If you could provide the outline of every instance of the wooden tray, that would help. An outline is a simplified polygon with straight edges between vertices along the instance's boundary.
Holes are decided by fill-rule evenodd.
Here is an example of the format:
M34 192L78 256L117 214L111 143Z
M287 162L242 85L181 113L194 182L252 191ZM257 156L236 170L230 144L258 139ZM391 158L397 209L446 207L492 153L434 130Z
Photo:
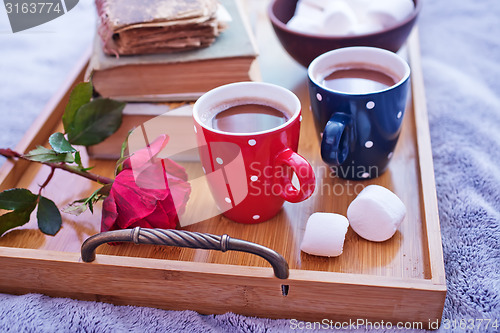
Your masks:
M220 216L189 226L186 230L228 235L260 244L275 250L286 258L290 267L290 276L286 281L275 278L269 264L259 257L239 252L222 252L171 247L126 244L118 246L99 246L96 262L83 264L79 253L81 244L86 238L99 232L101 210L98 206L93 216L88 212L78 217L63 214L63 227L55 237L45 236L38 230L34 219L23 227L10 232L0 239L0 292L19 294L34 292L55 296L179 310L189 309L204 313L223 313L229 311L246 315L276 318L293 318L310 321L362 319L392 321L418 321L425 325L441 318L446 291L445 278L429 131L417 35L416 31L410 36L408 51L412 73L412 98L406 111L402 134L388 171L377 179L357 182L331 178L319 155L319 148L309 107L305 70L286 56L274 36L263 12L259 12L250 18L259 22L256 33L260 49L260 64L264 81L276 83L293 90L303 103L303 122L299 152L312 163L318 180L316 193L310 199L298 204L286 204L280 214L271 221L255 225L240 225ZM321 211L345 214L349 204L365 185L380 184L393 190L404 202L408 210L407 215L396 235L386 242L376 243L363 240L349 228L342 256L335 258L326 258L307 255L299 250L307 218L314 212ZM50 102L19 144L16 150L25 151L46 143L50 134L62 128L60 121L71 88L82 79L89 54L86 54L63 88ZM7 161L0 170L0 190L15 187L26 187L36 192L48 175L49 168L32 163ZM98 186L89 181L59 170L44 193L61 207L75 199L87 196ZM114 162L90 160L84 155L84 164L96 166L94 173L112 176ZM289 289L287 297L281 294L281 285L287 285Z

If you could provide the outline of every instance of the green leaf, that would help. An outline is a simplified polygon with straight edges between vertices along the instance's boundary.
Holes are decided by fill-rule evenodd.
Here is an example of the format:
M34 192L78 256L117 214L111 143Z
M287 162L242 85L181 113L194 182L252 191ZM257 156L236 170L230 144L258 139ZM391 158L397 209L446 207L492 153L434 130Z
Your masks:
M87 198L77 200L73 202L60 210L66 213L78 216L84 212L88 209L93 213L93 205L103 198L108 196L111 188L111 184L107 184L96 190Z
M0 193L0 209L11 210L27 210L35 204L37 200L37 196L30 191L26 189L20 188L15 188L4 191Z
M87 205L89 209L92 214L94 213L93 206L93 202L92 200L88 202Z
M81 82L73 89L70 95L68 103L66 106L65 112L62 118L63 123L64 127L66 133L68 133L73 125L75 116L79 108L86 104L90 102L92 95L93 87L91 82Z
M83 172L86 172L93 169L95 167L93 166L85 168L82 163L81 156L79 151L76 151L74 155L75 163L76 163L78 167L78 171L79 170Z
M129 158L127 157L122 157L116 162L115 171L114 173L116 177L120 172L124 171L123 170L123 166L124 162Z
M122 144L121 150L120 157L116 164L115 169L115 176L117 176L123 169L123 165L124 161L129 157L127 156L125 156L126 151L128 147L128 139L134 130L135 129L131 129L127 134L125 139Z
M67 130L69 142L76 145L90 146L101 142L114 133L121 126L123 108L125 107L126 103L115 101L110 99L98 98L78 109L74 116L72 127Z
M56 156L57 154L54 150L46 148L42 146L36 146L38 147L25 154L25 157L30 158L35 157L41 155L49 155Z
M66 213L77 216L83 213L87 210L87 205L83 202L80 200L78 200L68 205L62 209L61 210L65 213Z
M71 145L66 139L62 133L58 132L53 134L49 137L49 143L54 151L57 153L71 153L76 152L76 149L73 147Z
M72 163L74 162L74 158L71 153L58 154L54 150L50 149L40 146L37 147L37 148L29 152L28 154L24 155L24 157L32 161L40 162L53 163L61 162Z
M0 216L0 236L2 236L5 232L9 230L23 225L29 222L31 213L36 206L36 202L32 207L32 208L27 210L13 211Z
M47 198L41 196L39 200L37 215L38 225L39 229L44 233L50 235L55 235L60 229L62 224L62 220L61 215L57 207L54 202Z
M82 171L83 170L85 169L82 164L81 156L79 151L76 151L74 156L75 162L79 167Z
M122 144L121 149L120 155L120 159L123 159L125 157L125 153L128 147L128 140L130 136L133 132L135 128L130 130L129 130L125 138L125 139Z

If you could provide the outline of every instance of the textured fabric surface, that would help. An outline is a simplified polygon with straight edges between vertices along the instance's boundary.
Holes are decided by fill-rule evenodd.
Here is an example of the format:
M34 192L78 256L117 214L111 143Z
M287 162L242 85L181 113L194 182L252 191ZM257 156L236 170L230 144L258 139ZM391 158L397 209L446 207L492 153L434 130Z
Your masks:
M475 0L426 0L419 21L422 58L430 123L448 290L443 318L452 320L488 318L500 320L500 171L500 80L500 0ZM24 33L11 35L5 11L0 8L0 146L15 146L36 115L60 85L78 57L90 42L91 34L83 32L94 27L89 1L81 1L73 11L51 23ZM22 332L87 331L98 332L119 331L198 332L272 332L293 331L289 321L250 318L232 314L203 316L191 311L180 312L52 298L40 295L32 294L22 296L0 295L0 331ZM499 331L492 328L485 330L484 326L471 332ZM442 327L440 331L464 331L459 328L453 330Z

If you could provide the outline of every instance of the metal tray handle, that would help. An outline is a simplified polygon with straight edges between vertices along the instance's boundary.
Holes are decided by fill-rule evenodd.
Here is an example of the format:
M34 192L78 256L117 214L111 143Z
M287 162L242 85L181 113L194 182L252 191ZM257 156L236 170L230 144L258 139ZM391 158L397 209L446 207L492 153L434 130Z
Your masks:
M86 239L82 245L81 252L83 262L91 262L95 260L95 251L97 247L105 243L114 242L132 242L136 244L143 244L162 245L201 249L218 250L224 252L230 250L250 253L260 256L269 262L273 268L275 276L280 279L287 279L289 275L289 270L287 261L280 254L273 250L258 244L238 239L231 238L226 234L222 236L181 230L169 229L148 229L137 227L136 228L104 232L97 234Z

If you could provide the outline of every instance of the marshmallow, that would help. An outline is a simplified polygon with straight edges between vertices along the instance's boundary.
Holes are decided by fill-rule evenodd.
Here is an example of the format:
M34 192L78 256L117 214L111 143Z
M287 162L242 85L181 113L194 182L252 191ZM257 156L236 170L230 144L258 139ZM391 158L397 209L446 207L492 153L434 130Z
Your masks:
M354 26L352 30L352 33L357 35L364 34L374 33L382 30L383 28L382 24L379 23L375 21L365 21Z
M392 237L403 220L406 214L406 207L396 194L381 186L375 185L369 185L355 198L349 206L347 211L347 215L351 228L360 236L368 240L379 242L384 241Z
M352 9L356 14L358 18L359 22L365 18L367 8L369 8L371 3L375 0L348 0L350 1L346 1Z
M323 13L323 9L315 6L313 6L308 3L303 1L299 1L297 4L295 11L294 16L301 16L306 17L310 19L315 20L317 19L322 20Z
M336 1L328 3L324 11L323 18L322 31L324 34L331 35L346 35L352 32L354 27L357 25L357 20L356 15L349 5L343 1Z
M414 4L412 0L380 0L376 1L372 1L369 6L366 12L366 19L369 21L378 23L384 27L389 27L396 24L398 22L403 20L411 14L414 9Z
M328 2L330 2L333 0L327 1L329 0L299 0L298 3L299 4L305 4L309 6L314 7L320 10L323 10ZM334 0L336 1L338 0Z
M302 0L298 0L294 16L287 24L290 29L300 32L318 34L337 36L343 36L353 34L357 35L376 32L388 27L392 26L408 17L414 11L414 4L412 0Z
M310 19L307 17L298 16L294 16L288 21L287 26L289 28L296 31L304 33L316 33L321 30L321 27L320 22L316 21L318 20Z
M332 213L314 213L308 219L301 246L302 251L312 255L332 257L342 255L345 237L349 224L347 218L341 215Z

